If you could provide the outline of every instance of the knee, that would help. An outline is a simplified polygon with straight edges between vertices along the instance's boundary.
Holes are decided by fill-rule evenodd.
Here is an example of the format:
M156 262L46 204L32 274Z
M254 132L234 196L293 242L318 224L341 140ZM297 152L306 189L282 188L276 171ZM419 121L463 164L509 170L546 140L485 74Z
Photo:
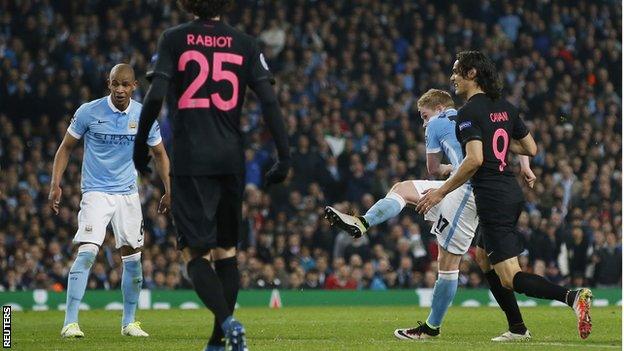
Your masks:
M411 183L411 181L403 181L396 183L392 188L391 192L392 192L396 193L402 196L406 194L409 190L408 186L409 187L413 187Z
M502 286L507 289L512 290L513 290L513 277L511 277L508 275L502 275L504 276L499 276L501 283Z
M418 199L414 197L415 192L414 187L411 181L403 181L395 184L392 188L388 195L397 194L404 202L415 203Z
M89 270L93 264L97 255L99 248L96 244L88 243L84 243L79 246L77 254L76 260L72 266L71 270L76 271Z
M86 253L91 254L94 256L96 256L99 250L99 249L98 245L91 243L84 243L79 246L78 251L79 255L81 253Z

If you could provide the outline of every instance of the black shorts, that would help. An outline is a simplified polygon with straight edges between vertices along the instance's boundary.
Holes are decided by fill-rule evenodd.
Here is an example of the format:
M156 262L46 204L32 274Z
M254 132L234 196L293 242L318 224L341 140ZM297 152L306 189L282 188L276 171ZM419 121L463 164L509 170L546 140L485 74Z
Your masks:
M479 218L479 229L478 233L477 246L485 250L492 265L517 256L524 251L520 234L516 231L516 226L524 205L524 201L519 203L511 204L498 203L491 206L480 206L477 202L477 211Z
M172 176L172 213L175 226L177 230L177 243L180 250L186 247L202 252L218 247L225 248L236 247L242 230L242 201L244 188L242 175L213 175L209 176Z

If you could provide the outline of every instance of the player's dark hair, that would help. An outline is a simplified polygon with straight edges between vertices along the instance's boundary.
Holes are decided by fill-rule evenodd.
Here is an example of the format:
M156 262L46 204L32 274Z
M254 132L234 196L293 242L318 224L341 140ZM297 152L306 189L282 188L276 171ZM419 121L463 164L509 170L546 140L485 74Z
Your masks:
M220 16L229 10L232 4L232 0L178 0L178 2L182 8L186 11L195 15L202 19L208 19Z
M458 67L459 73L462 77L466 78L470 70L474 68L476 71L476 83L485 93L489 97L494 100L501 97L502 85L498 76L494 63L484 54L478 51L463 51L457 54L456 58L458 62Z

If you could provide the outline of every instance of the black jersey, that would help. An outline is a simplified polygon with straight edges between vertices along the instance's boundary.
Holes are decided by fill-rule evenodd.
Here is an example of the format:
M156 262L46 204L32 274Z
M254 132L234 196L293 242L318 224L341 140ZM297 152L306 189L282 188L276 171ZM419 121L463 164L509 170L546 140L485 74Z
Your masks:
M477 202L484 201L512 203L523 201L523 194L508 163L509 145L512 139L522 139L529 133L516 108L504 99L493 100L483 93L472 96L459 110L455 129L457 137L461 144L465 156L465 144L472 140L482 140L484 162L472 178Z
M172 170L175 175L199 175L238 174L244 172L244 163L242 133L240 129L240 117L247 85L253 88L260 81L273 79L265 60L255 39L220 21L198 19L169 29L163 32L159 41L156 62L148 77L159 76L169 80L170 96L174 96L172 116L173 136Z

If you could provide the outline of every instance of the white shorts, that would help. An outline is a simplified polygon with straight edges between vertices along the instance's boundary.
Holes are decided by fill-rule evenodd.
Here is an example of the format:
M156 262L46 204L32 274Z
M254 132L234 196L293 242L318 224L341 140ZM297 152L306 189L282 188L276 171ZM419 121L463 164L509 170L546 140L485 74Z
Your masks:
M80 210L78 216L78 229L73 241L75 243L87 242L96 244L101 246L105 238L107 225L111 223L115 238L116 248L123 246L130 246L135 249L143 246L143 223L140 199L138 193L130 194L110 194L94 191L83 194L80 205Z
M467 252L470 245L475 234L479 223L476 209L476 205L471 185L464 184L444 197L441 202L429 210L425 215L425 220L434 222L431 231L432 234L436 235L439 245L449 252L455 254L462 255ZM417 192L421 195L427 189L437 189L445 182L441 181L414 180L412 182Z

